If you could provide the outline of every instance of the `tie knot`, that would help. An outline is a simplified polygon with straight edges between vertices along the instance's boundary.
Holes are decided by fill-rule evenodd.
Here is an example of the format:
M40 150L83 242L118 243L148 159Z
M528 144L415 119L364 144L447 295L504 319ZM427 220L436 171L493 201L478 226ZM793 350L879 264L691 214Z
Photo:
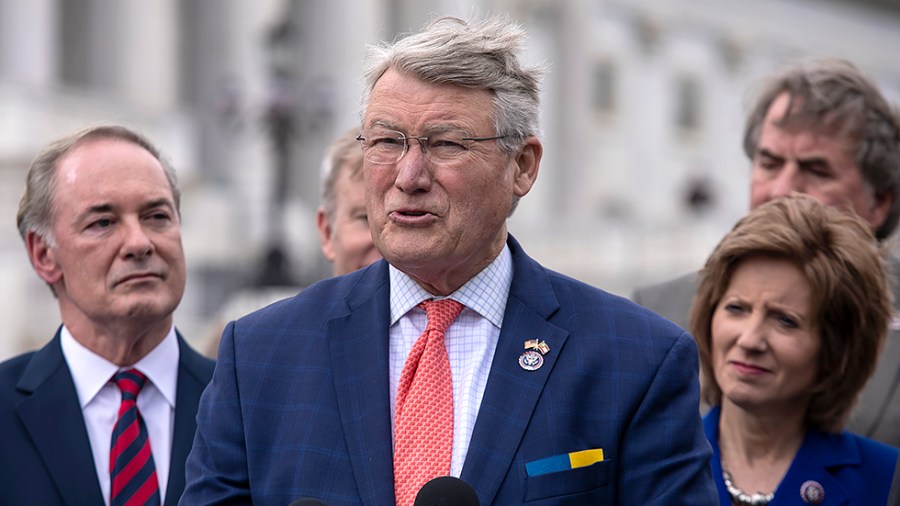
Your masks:
M114 377L113 380L122 392L123 401L127 395L132 398L135 398L146 383L147 379L145 375L136 369L129 369L118 372Z
M435 330L444 334L450 325L462 311L464 307L461 303L451 299L432 300L432 299L421 302L418 306L426 311L427 319L426 331L431 330Z

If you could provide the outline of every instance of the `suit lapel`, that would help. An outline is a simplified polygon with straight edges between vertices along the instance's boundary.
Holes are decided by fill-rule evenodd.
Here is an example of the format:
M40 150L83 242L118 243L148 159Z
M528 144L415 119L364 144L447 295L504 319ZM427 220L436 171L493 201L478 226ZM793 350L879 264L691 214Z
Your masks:
M721 457L718 439L718 426L720 411L718 407L713 407L702 420L706 436L711 446L713 452L710 464L714 483L715 483L719 497L727 497L728 493L722 478L723 474L722 472Z
M381 262L366 272L357 286L352 288L348 297L348 315L328 321L328 336L335 387L342 426L355 478L363 504L372 505L393 504L392 439L388 368L389 318L389 288L387 263Z
M822 488L829 504L838 505L848 504L852 494L848 494L845 484L836 478L829 470L843 466L859 466L861 459L858 448L845 437L838 445L833 441L827 441L825 436L815 431L808 431L801 446L776 491L773 504L800 504L802 500L801 490L808 481L816 482ZM704 429L713 450L713 456L711 460L711 468L720 498L728 495L722 479L722 465L718 438L719 430L720 408L714 407L703 420Z
M201 356L187 345L181 335L178 333L179 355L179 365L176 395L175 415L169 474L164 504L177 504L185 486L185 462L192 445L196 429L196 415L200 397L206 385L211 378L214 365L212 361Z
M807 434L790 467L776 490L776 497L789 498L802 498L801 492L803 485L810 481L818 483L828 500L828 504L839 505L850 504L851 493L843 482L835 477L835 470L843 466L860 466L861 460L858 447L846 437L838 441L835 436L829 437L810 429ZM775 500L780 504L783 502Z
M31 395L18 405L18 414L45 464L61 496L70 504L104 504L84 421L74 384L62 353L58 331L56 337L46 346L36 353L17 386L20 391Z
M559 307L552 285L543 269L523 253L511 237L509 243L513 256L514 275L496 352L461 476L463 480L471 484L478 493L481 504L490 505L508 471L522 440L542 391L545 386L568 336L566 331L546 321ZM546 342L550 350L543 358L543 365L535 371L528 371L519 366L519 358L525 350L524 342L532 339L539 339Z
M871 438L875 438L895 446L900 445L896 421L900 416L900 364L900 312L897 307L900 302L900 281L897 277L900 272L900 265L895 258L889 256L888 263L893 281L892 285L894 304L889 332L878 358L878 364L874 373L865 386L848 425L848 430Z

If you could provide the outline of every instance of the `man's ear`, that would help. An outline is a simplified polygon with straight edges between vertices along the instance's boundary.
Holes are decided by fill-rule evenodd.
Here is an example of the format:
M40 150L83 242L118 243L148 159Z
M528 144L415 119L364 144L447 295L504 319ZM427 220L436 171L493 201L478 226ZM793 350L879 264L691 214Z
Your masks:
M876 193L873 200L873 204L869 212L870 217L869 221L873 231L877 231L885 222L887 220L893 206L893 193L886 191L880 193Z
M530 190L536 180L538 173L543 149L540 140L534 136L530 136L525 140L525 144L521 147L516 157L516 171L514 175L514 194L518 197L526 195Z
M35 271L40 278L48 284L52 286L61 280L63 276L62 271L56 259L56 252L51 248L49 243L46 238L33 231L28 231L25 240L27 252L31 263Z
M317 213L317 223L316 223L319 234L322 251L327 260L334 263L335 255L333 248L332 235L333 231L328 221L328 217L323 207L319 207Z

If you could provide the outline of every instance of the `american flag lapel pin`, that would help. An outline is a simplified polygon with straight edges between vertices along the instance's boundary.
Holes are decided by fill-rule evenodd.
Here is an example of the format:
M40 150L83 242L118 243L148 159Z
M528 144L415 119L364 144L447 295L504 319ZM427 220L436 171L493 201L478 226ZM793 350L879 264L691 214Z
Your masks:
M525 340L524 346L525 350L519 358L519 364L522 369L529 371L535 371L541 368L544 362L543 356L551 350L546 342L538 339Z

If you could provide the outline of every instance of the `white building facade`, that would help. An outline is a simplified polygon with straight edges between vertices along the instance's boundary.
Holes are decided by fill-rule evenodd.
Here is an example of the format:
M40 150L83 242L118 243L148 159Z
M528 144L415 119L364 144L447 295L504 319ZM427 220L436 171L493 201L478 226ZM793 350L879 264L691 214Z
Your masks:
M153 140L177 167L182 191L183 236L189 269L188 288L175 322L189 340L200 345L233 297L253 287L273 239L283 248L292 284L304 285L330 272L320 253L313 221L319 193L319 163L328 141L358 121L361 65L366 44L417 29L434 13L468 17L504 11L527 27L529 61L550 63L543 94L544 157L538 182L511 219L510 228L533 256L553 268L626 296L635 285L653 282L699 267L716 242L747 209L749 165L741 150L742 125L754 85L766 75L798 59L823 55L848 58L874 78L896 105L900 98L900 11L860 4L811 0L479 0L292 0L0 0L0 217L0 348L0 360L45 343L60 324L56 303L29 266L14 218L28 165L40 147L56 137L93 123L118 122L137 128ZM270 120L273 112L290 112L290 132L275 150Z

